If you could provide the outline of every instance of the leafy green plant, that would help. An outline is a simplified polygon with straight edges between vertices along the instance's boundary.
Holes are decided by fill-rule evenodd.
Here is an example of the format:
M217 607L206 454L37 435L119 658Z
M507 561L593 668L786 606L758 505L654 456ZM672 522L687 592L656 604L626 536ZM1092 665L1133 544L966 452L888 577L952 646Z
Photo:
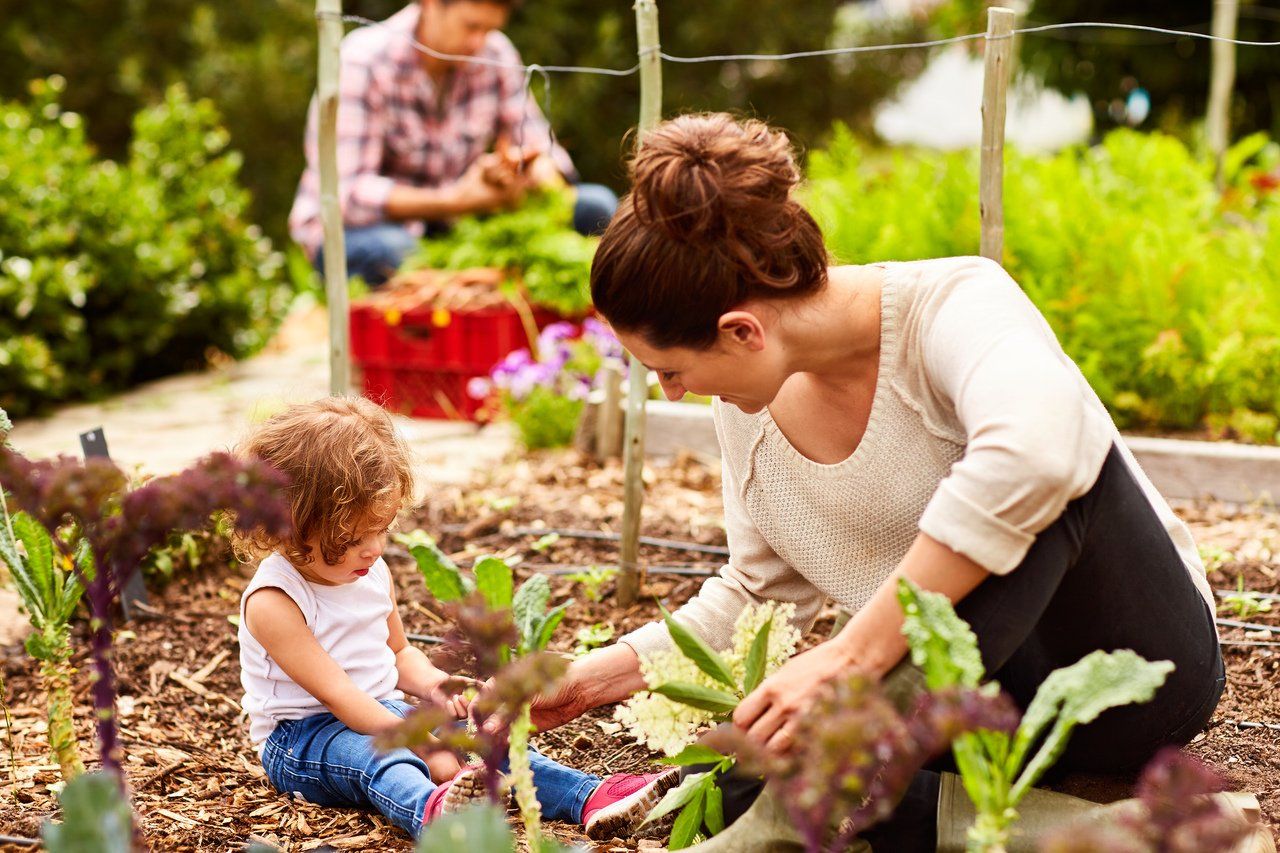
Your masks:
M1065 348L1122 428L1205 431L1255 441L1274 441L1280 422L1280 210L1275 191L1244 196L1237 189L1221 195L1213 184L1213 165L1170 136L1123 131L1111 132L1100 146L1071 148L1049 158L1010 152L1005 168L1005 267L1046 317ZM836 257L856 262L885 258L905 260L975 254L979 232L977 153L898 150L883 156L860 143L846 130L837 128L829 147L811 154L806 198ZM1238 142L1229 156L1231 178L1240 185L1257 163L1275 163L1280 148L1257 135Z
M63 816L62 823L46 822L42 832L44 844L49 853L83 853L88 850L97 853L129 853L133 848L134 834L133 817L129 803L116 780L109 773L95 772L80 776L69 783L60 795Z
M241 358L264 346L291 296L282 274L283 258L244 217L248 196L238 183L240 156L227 150L227 136L210 101L191 101L180 86L169 90L163 101L137 114L127 161L100 160L88 142L80 115L60 108L63 80L34 83L31 103L0 103L0 288L0 405L19 416L63 400L99 397L137 381L176 370L205 366L210 350Z
M593 566L584 570L566 575L568 580L582 585L585 593L589 600L596 602L601 602L605 586L619 573L617 567L609 566Z
M604 645L613 639L615 632L613 626L603 623L596 623L581 628L575 633L576 644L574 650L575 657L582 657L594 649Z
M770 602L746 607L735 623L732 645L719 653L662 608L663 617L676 649L641 656L641 671L648 687L617 708L614 716L641 742L666 754L670 763L685 765L703 763L708 751L692 744L698 733L709 726L728 719L737 705L790 656L799 640L799 633L791 624L795 605ZM715 754L711 770L688 777L680 786L670 791L648 819L653 822L679 808L669 846L672 850L689 846L707 821L713 833L724 823L717 816L721 795L715 781L733 766L733 758Z
M1222 596L1220 600L1219 608L1241 620L1248 619L1262 612L1269 612L1272 608L1272 603L1270 599L1254 591L1245 589L1243 575L1238 575L1236 591Z
M26 640L26 649L32 657L42 662L41 674L47 698L48 739L51 751L65 781L71 782L85 771L75 734L72 686L75 670L71 663L71 622L83 593L83 586L66 557L57 551L48 532L26 512L10 514L4 496L0 493L0 558L8 567L10 575L29 617L33 630ZM80 576L92 576L91 557L86 547L79 547L75 554Z
M1169 661L1149 662L1130 650L1092 652L1073 665L1054 671L1043 681L1014 734L986 730L959 736L951 746L964 788L977 809L977 819L967 834L970 851L1003 851L1021 799L1061 755L1075 726L1090 723L1108 708L1149 701L1175 666ZM962 688L997 692L998 684L979 685L985 674L976 638L967 624L957 616L947 596L921 590L907 579L900 579L897 593L905 615L903 631L910 645L912 661L923 670L929 691Z
M459 625L472 627L473 640L482 638L498 667L517 668L545 664L547 673L563 674L564 660L544 652L572 600L549 608L551 591L547 576L536 573L515 589L512 567L497 557L481 557L475 563L469 577L422 530L396 536L415 559L430 593L443 603L457 604L470 598L473 603L470 612L459 610ZM508 772L530 844L537 850L546 849L541 829L541 814L529 760L529 738L532 733L531 698L548 687L546 677L530 691L495 689L496 694L507 696L506 708L515 710L505 721L509 725ZM508 625L515 641L491 634L497 625L505 636ZM495 684L501 684L503 670L496 669ZM531 679L524 677L518 683L528 685Z
M417 251L405 260L404 269L461 270L480 267L499 267L522 284L531 302L569 316L581 315L591 307L588 289L591 262L598 240L577 234L572 228L572 192L549 190L529 196L516 210L482 217L472 216L461 218L448 233L424 240Z

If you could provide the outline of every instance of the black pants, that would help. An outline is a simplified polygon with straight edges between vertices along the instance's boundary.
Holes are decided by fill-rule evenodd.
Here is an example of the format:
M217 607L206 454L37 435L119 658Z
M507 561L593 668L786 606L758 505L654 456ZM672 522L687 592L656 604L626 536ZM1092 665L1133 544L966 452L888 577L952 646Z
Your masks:
M1007 575L989 577L957 605L957 613L974 629L988 674L1024 709L1050 672L1072 664L1094 650L1130 649L1149 660L1171 660L1176 667L1150 703L1109 709L1091 723L1077 728L1053 771L1126 772L1140 768L1162 745L1185 744L1208 723L1223 690L1226 678L1211 612L1154 511L1119 452L1113 446L1091 491L1069 503L1060 518L1039 534L1021 564ZM949 756L933 768L920 771L892 818L862 836L878 851L935 850L939 769L948 769ZM758 780L738 779L725 792L726 819L742 814L759 793Z

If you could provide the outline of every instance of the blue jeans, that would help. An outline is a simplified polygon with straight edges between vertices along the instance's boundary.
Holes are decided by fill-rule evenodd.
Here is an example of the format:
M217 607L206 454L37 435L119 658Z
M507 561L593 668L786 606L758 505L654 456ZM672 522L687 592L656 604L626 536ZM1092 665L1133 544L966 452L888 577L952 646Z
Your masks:
M407 256L417 245L418 239L402 225L392 222L381 222L370 226L344 229L348 274L361 277L371 288L381 285L397 271ZM610 188L597 184L580 184L575 187L576 196L573 214L573 228L581 234L592 235L602 233L616 210L619 199ZM315 261L315 267L323 276L323 249L319 249ZM428 234L438 233L443 229L436 223L428 223Z
M374 746L372 737L354 732L331 714L326 713L295 720L281 721L263 745L262 762L268 778L279 792L296 794L316 805L375 809L416 838L428 799L436 787L423 760L406 748L380 753ZM580 824L584 805L602 779L564 766L530 749L530 759L538 800L545 818ZM381 704L403 718L413 709L404 702L385 700Z

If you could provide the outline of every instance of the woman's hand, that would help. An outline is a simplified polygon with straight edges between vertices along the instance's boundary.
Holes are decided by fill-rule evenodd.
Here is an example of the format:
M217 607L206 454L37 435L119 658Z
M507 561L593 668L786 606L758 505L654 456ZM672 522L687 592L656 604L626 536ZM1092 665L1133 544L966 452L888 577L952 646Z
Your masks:
M791 747L794 728L799 719L813 703L824 684L848 671L852 661L843 645L832 639L791 659L742 701L732 715L734 724L746 733L750 740L776 754L784 753Z
M532 722L542 731L560 726L599 706L621 701L646 686L639 669L639 660L635 651L624 642L593 651L570 664L568 671L554 691L535 699L532 705Z

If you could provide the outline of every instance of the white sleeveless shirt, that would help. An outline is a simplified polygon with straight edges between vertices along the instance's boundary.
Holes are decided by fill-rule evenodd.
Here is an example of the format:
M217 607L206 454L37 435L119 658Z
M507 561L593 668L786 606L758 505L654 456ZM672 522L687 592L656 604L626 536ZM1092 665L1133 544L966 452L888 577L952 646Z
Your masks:
M241 679L245 692L243 707L249 716L251 741L260 749L280 720L298 719L329 711L323 704L291 679L249 632L245 617L245 605L252 594L265 587L280 589L296 603L321 647L338 663L359 689L377 700L402 699L394 655L389 646L388 619L393 609L388 565L379 557L368 574L353 582L333 587L309 583L285 557L275 552L263 560L241 598L239 633Z

